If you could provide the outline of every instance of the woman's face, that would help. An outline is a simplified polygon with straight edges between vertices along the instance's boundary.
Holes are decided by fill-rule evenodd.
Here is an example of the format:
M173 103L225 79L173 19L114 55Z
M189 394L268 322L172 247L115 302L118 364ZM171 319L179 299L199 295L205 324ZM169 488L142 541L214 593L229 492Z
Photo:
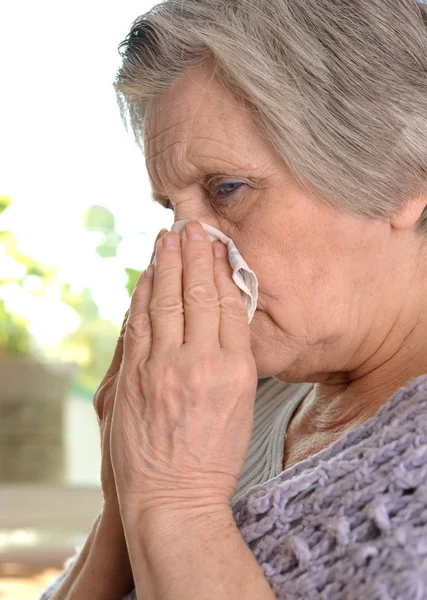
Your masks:
M259 282L258 309L250 325L252 346L259 377L274 376L284 381L323 381L328 374L350 371L358 367L376 350L389 323L394 301L390 292L396 255L391 224L380 220L363 221L321 205L291 177L286 167L254 125L248 108L228 91L213 77L209 66L195 68L180 78L158 98L148 103L145 125L145 150L147 166L154 193L169 198L175 207L175 220L192 218L213 225L234 240L243 257L256 274Z

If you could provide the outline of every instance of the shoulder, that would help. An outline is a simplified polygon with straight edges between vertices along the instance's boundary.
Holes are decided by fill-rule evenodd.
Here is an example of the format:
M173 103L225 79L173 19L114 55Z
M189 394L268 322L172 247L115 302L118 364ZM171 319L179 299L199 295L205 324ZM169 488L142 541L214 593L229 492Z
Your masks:
M397 391L374 417L325 450L262 485L254 488L234 506L234 517L242 535L258 560L279 598L305 598L313 588L319 597L338 598L427 598L427 375L409 382Z
M355 467L359 468L359 476L368 471L373 473L385 463L398 469L399 459L412 453L423 455L427 464L427 374L409 381L396 391L386 404L381 408L374 417L349 432L342 438L324 450L286 470L276 477L251 489L247 497L252 496L252 500L274 495L277 486L281 490L298 487L307 488L320 477L323 488L342 478L344 472L348 469L348 475L354 472ZM413 464L405 464L403 468L410 470ZM426 449L425 456L422 447Z
M385 405L378 411L377 416L380 420L389 421L394 420L400 416L401 419L409 419L415 414L427 410L427 373L407 382L404 386L400 387Z

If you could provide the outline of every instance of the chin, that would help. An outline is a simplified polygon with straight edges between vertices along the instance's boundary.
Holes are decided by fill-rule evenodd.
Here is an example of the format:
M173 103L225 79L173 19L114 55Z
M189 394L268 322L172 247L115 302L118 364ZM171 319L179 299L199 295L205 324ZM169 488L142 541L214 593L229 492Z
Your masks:
M266 322L266 314L257 308L250 325L251 341L251 348L255 361L257 369L257 378L267 378L273 376L277 371L275 363L271 355L268 351L268 337L267 332L268 326Z
M306 382L307 373L303 373L297 368L298 362L298 355L294 354L287 356L284 353L285 344L275 342L274 339L277 338L277 326L269 319L267 314L262 311L257 309L250 325L251 337L251 347L256 365L258 379L273 377L283 382L290 383L301 383ZM298 364L305 372L306 365Z

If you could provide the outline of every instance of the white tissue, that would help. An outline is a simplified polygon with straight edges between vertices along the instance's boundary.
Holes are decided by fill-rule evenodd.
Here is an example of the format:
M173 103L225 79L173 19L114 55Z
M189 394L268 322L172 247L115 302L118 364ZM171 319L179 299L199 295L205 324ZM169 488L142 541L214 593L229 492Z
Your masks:
M211 242L219 240L228 247L228 254L229 260L232 270L232 276L233 280L241 291L242 296L242 300L247 310L248 316L248 324L252 321L256 308L258 299L258 282L255 273L250 269L238 250L234 242L221 231L207 224L201 222L202 227L209 235ZM186 224L190 219L175 221L170 230L181 234ZM152 264L156 264L155 256Z

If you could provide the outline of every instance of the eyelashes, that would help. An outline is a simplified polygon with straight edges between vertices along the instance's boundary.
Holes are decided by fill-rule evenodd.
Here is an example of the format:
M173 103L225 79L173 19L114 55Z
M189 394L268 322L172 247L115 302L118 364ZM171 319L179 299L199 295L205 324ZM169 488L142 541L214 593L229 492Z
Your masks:
M231 204L235 201L234 197L231 201L230 199L236 192L245 186L245 183L238 181L229 181L217 185L211 190L207 189L207 192L214 202L216 202L219 206L224 205L226 206ZM162 197L160 203L165 209L174 211L174 205L170 199L166 197Z
M242 182L235 181L231 181L219 185L215 187L213 191L211 192L211 196L216 200L220 201L226 199L230 197L244 185Z

